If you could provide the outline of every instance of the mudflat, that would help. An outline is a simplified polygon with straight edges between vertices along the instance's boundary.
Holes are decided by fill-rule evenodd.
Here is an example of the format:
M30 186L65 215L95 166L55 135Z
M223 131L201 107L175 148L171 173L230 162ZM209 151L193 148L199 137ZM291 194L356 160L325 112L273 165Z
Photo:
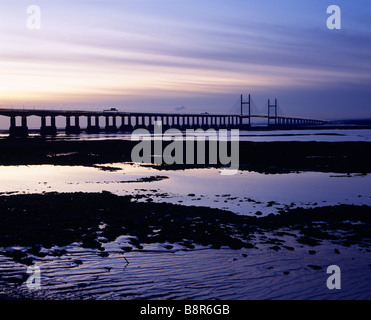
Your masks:
M344 173L371 173L371 142L257 142L239 141L239 169L259 172L276 173L291 172L301 170ZM37 137L25 139L0 139L0 165L20 165L43 164L74 165L89 165L120 162L131 162L131 151L138 142L127 140L101 140L73 141L53 140ZM208 165L207 159L205 165L162 165L167 169L183 169L199 167L220 167L221 165ZM205 152L208 160L208 144L206 143ZM169 142L163 141L164 148Z

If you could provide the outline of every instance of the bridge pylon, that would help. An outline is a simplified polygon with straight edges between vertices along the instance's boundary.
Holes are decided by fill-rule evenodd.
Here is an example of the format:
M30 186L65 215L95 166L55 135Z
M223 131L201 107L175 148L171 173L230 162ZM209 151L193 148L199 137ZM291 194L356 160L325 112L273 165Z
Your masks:
M246 127L250 128L251 126L251 96L249 93L248 98L247 102L246 100L245 102L243 94L241 94L240 101L240 107L241 125L240 123L241 128ZM243 106L245 105L248 105L248 111L247 116L244 112ZM247 117L248 121L248 124L244 124L242 123L242 119Z
M268 99L268 126L277 126L278 122L277 123L278 115L277 113L278 109L277 99L275 99L274 104L272 104L270 103L270 99ZM271 109L274 109L273 114L273 116L271 112ZM272 123L271 119L272 120L273 118L273 123Z

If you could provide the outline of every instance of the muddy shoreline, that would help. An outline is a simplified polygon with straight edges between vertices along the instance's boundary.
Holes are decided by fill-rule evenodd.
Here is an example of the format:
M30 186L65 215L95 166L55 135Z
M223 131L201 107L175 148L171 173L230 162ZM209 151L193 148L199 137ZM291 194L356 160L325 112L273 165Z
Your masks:
M83 248L95 249L99 255L105 255L102 243L114 241L118 236L127 235L131 237L130 246L123 248L123 252L143 249L143 244L154 243L167 243L169 251L175 243L182 246L186 250L191 250L196 245L208 246L215 249L226 247L233 249L255 249L257 240L264 232L269 232L272 236L265 241L272 244L272 250L291 249L275 237L281 235L290 235L299 244L305 244L315 247L320 245L322 240L328 240L341 246L357 245L370 251L371 217L371 206L342 205L305 209L299 208L283 211L278 215L269 215L265 217L254 217L242 216L226 211L204 207L193 207L161 203L137 203L129 196L117 196L107 192L101 193L53 193L4 196L0 197L0 240L1 254L11 257L17 262L29 265L34 264L33 257L42 257L49 254L57 256L62 253L52 249L53 246L63 247L75 243L80 243ZM3 249L17 246L27 248L24 250L11 250ZM39 252L44 247L47 251Z
M319 278L324 277L326 265L338 259L354 268L358 268L366 280L371 269L368 257L371 251L371 206L340 205L307 209L299 208L282 211L279 215L260 217L241 216L231 212L205 207L193 207L163 203L134 203L132 196L118 196L108 192L96 193L53 193L0 196L0 258L3 262L0 278L0 300L79 299L104 299L99 290L110 292L105 281L113 281L112 286L117 289L117 282L121 283L125 267L134 279L143 267L150 272L155 271L142 260L152 258L154 264L170 263L168 267L175 268L177 276L181 270L171 264L172 258L187 265L189 259L196 259L188 276L198 282L197 274L207 267L217 281L225 281L224 275L215 272L213 263L201 264L197 270L198 258L204 254L220 258L219 262L228 265L232 263L245 264L247 269L240 269L241 276L257 272L270 277L280 287L291 274L299 273ZM40 264L47 275L43 280L44 290L34 294L25 287L29 276L26 272L27 266ZM133 292L131 297L125 284L121 285L115 298L135 299L140 298L140 292L133 278L125 278ZM158 294L171 296L171 292L160 289L164 282L158 281L160 293L150 285ZM151 283L156 280L144 272L140 274ZM74 281L67 284L60 272ZM94 287L98 296L89 293ZM260 280L253 277L248 284ZM247 289L246 296L254 294ZM46 282L55 288L50 290ZM264 264L263 270L259 264ZM251 263L257 264L252 268Z
M299 171L314 171L344 173L371 173L371 142L253 142L239 141L239 169L267 173L283 173ZM23 139L6 139L0 140L0 165L33 165L44 164L67 165L78 165L91 166L110 163L125 162L131 162L131 150L139 142L123 140L56 141L37 138ZM207 160L205 165L192 165L184 164L155 166L157 169L178 170L201 167L222 167L222 164L209 165ZM206 142L206 160L208 157L208 146ZM164 147L170 142L162 142Z

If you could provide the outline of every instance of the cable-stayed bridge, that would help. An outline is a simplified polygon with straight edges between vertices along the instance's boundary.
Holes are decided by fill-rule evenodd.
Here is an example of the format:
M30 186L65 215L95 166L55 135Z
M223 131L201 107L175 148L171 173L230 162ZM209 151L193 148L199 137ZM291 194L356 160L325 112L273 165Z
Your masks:
M232 110L232 112L223 114L199 113L167 113L145 112L125 112L112 108L108 110L98 111L72 110L52 110L0 108L0 116L10 117L9 135L12 137L21 137L28 136L29 131L28 126L28 118L32 116L40 117L40 135L57 135L56 117L61 117L65 118L65 125L64 129L67 134L94 133L104 132L108 133L123 132L131 132L136 129L141 128L145 128L151 131L154 127L155 121L161 121L163 130L174 128L182 130L191 129L202 129L206 130L210 128L221 129L233 129L248 130L252 128L252 118L266 118L266 127L275 129L286 128L311 127L324 125L328 121L293 117L279 115L280 109L276 99L273 101L268 100L267 114L257 110L256 106L252 100L250 95L247 96L241 95L238 104L238 110ZM80 117L85 117L87 121L86 129L80 126ZM104 121L104 127L102 127L100 121L103 117Z
M277 98L271 101L269 98L266 107L266 113L257 106L255 102L251 98L251 94L245 96L241 94L240 98L234 105L230 111L235 113L239 112L241 118L247 120L247 125L250 126L252 125L252 119L257 118L266 118L266 125L269 127L284 128L282 127L290 128L288 127L309 126L316 126L323 125L329 122L325 120L314 119L295 117L283 115L283 111L278 104Z

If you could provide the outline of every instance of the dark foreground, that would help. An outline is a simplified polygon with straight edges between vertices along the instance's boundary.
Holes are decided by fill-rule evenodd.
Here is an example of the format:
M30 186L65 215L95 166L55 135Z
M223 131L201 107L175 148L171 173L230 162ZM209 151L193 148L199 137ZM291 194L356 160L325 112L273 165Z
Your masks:
M117 196L107 192L97 193L79 193L0 196L0 259L1 263L0 284L0 299L221 299L308 299L328 298L351 299L369 299L370 262L371 207L346 205L308 209L295 209L264 217L254 217L240 216L230 212L202 207L191 207L161 203L137 203L129 196ZM333 293L326 288L326 268L334 262L343 268L346 290ZM43 290L35 293L27 291L26 282L29 276L25 271L29 265L39 265L43 271Z
M296 171L315 171L345 173L371 173L371 142L255 142L239 141L239 169L259 172L276 173L282 173ZM138 142L125 140L68 141L48 140L41 138L30 138L26 139L6 139L0 140L0 165L29 165L36 164L75 165L82 165L89 166L99 164L119 162L131 162L131 151ZM208 165L208 146L206 143L206 165L180 165L166 166L166 169L184 169L194 167L218 167L222 165ZM170 142L163 142L163 148ZM184 157L186 153L184 149Z
M280 240L275 239L275 235L289 234L297 243L315 246L320 245L324 239L343 246L358 245L370 253L371 235L371 206L361 206L342 205L309 209L295 209L283 212L279 215L270 215L266 217L250 217L237 215L230 212L203 207L191 207L161 203L135 203L130 196L117 196L103 191L103 193L71 193L61 194L53 193L41 195L17 195L0 197L0 240L1 254L11 257L16 261L28 265L34 264L33 257L59 254L52 250L40 253L42 247L49 249L53 246L66 246L75 242L80 243L83 248L97 249L99 255L104 255L103 243L110 242L122 235L131 235L130 246L123 248L124 251L139 250L143 249L143 244L154 243L170 243L169 250L175 243L182 246L184 250L193 249L196 245L209 246L216 249L227 247L232 249L255 248L257 239L261 233L270 232L272 236L265 241L271 245L273 250L290 249ZM16 246L27 248L23 250L8 250L3 248Z
M30 298L43 299L110 299L200 299L282 299L315 298L370 299L371 207L350 205L288 209L277 215L251 217L238 215L231 212L205 207L184 206L165 203L139 202L132 196L117 196L107 192L97 193L79 193L0 195L0 299ZM359 142L280 142L264 143L240 142L240 169L260 172L281 173L304 170L330 172L367 174L371 172L371 143ZM37 138L33 139L0 140L0 165L21 165L44 164L96 166L100 164L131 161L130 152L136 142L115 140L107 141L49 141ZM29 296L25 284L29 276L25 271L27 266L38 264L43 269L46 289L58 294ZM333 297L326 287L326 266L337 263L345 270L346 288ZM183 169L191 167L178 165L167 169ZM124 256L130 263L128 268Z

